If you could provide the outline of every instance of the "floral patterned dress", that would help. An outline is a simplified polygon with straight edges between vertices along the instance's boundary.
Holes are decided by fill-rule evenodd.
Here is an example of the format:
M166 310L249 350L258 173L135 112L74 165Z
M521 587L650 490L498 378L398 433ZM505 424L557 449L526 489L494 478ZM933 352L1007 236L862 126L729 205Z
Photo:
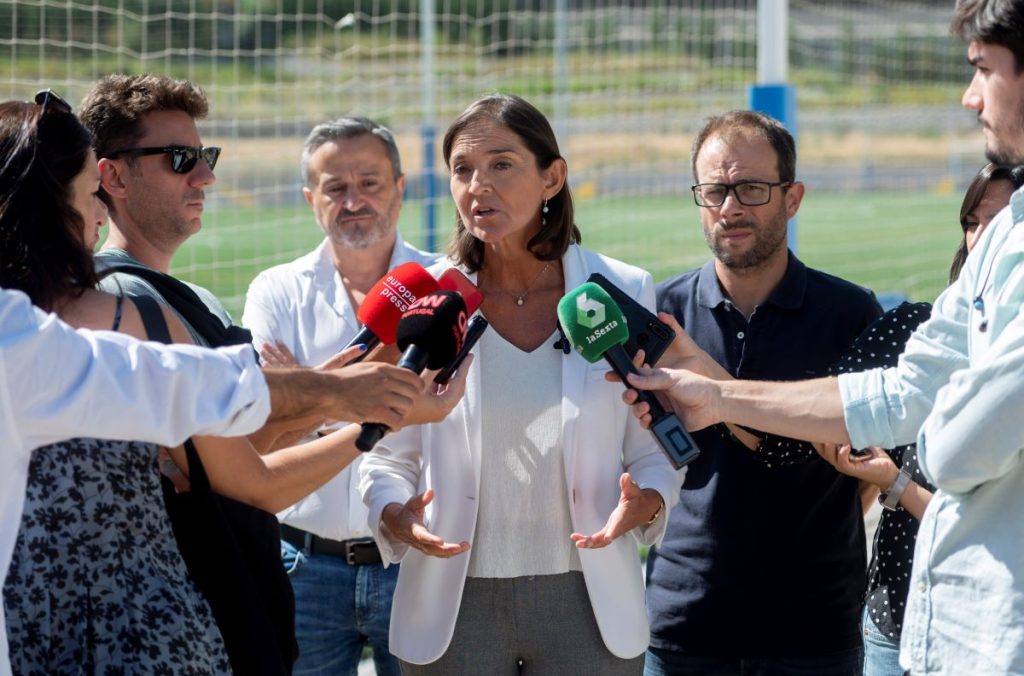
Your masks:
M231 673L223 642L209 606L191 581L179 552L163 502L158 465L158 447L149 443L75 439L35 450L30 466L25 508L12 561L3 590L12 667L15 674L213 674Z

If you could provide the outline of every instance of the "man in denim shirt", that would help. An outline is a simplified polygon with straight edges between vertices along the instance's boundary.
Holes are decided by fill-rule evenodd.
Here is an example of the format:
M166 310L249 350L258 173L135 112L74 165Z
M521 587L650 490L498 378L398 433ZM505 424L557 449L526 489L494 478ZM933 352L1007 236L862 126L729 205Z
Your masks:
M986 231L955 284L937 298L931 318L913 334L897 367L794 383L711 380L687 370L662 370L631 381L635 386L665 390L692 430L723 420L822 442L852 442L854 447L873 445L889 448L917 440L921 469L939 490L921 520L901 648L901 665L915 674L973 674L1024 673L1024 464L1024 226L1024 190L1018 190ZM1024 162L1024 0L960 0L953 19L952 31L968 44L967 55L976 72L961 102L977 113L986 137L988 159L1005 164ZM670 366L683 368L700 364L700 355L690 348L686 355L677 350ZM905 484L897 480L886 493L898 493ZM647 407L638 404L634 412L643 417Z

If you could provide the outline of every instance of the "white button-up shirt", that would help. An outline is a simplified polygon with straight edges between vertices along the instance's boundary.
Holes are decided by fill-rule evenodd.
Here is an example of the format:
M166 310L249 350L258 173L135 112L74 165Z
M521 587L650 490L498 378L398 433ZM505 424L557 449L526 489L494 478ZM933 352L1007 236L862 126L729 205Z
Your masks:
M854 448L875 445L889 448L916 440L920 465L927 478L939 489L922 518L916 546L910 592L901 643L901 665L916 674L1024 674L1024 340L1024 188L1013 195L1010 204L993 221L968 259L958 281L937 298L931 319L914 332L897 367L839 376L847 426Z
M325 240L314 251L292 262L271 268L259 274L249 286L242 322L253 334L254 344L258 349L268 342L280 341L286 345L302 366L315 366L333 356L357 334L360 324L348 292L332 260L329 242ZM368 514L358 491L358 467L362 458L356 460L316 491L277 515L282 522L326 538L340 540L371 536L367 523ZM438 260L438 255L421 251L405 243L398 235L388 270L412 260L426 267Z
M75 331L55 317L35 309L23 293L0 289L0 574L6 576L20 524L31 451L37 447L79 436L148 441L174 447L193 434L244 435L258 429L269 415L270 403L266 385L248 345L213 351L190 346L167 346L145 343L111 332ZM6 633L0 629L0 676L11 674ZM3 608L0 604L0 628L4 627Z

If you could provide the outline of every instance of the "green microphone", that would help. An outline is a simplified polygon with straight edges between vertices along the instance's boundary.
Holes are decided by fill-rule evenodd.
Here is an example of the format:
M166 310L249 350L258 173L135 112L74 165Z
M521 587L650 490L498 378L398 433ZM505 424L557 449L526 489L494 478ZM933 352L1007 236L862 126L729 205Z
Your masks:
M591 364L604 358L628 387L627 374L637 372L623 346L629 338L629 329L622 311L606 291L593 282L586 282L564 296L558 303L558 319L564 333L572 348ZM652 418L650 431L675 468L679 469L699 456L698 448L675 414L665 410L652 392L638 390L638 400L648 404Z

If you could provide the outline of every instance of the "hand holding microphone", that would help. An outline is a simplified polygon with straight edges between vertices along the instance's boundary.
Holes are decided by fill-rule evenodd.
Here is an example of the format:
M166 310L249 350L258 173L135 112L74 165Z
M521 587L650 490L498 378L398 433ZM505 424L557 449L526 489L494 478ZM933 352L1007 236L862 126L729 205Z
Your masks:
M627 374L638 372L623 347L629 337L629 330L622 312L606 291L596 284L587 282L565 295L558 304L559 322L572 347L591 364L604 358L624 383L628 383ZM648 404L652 418L650 429L657 442L677 470L699 456L698 448L675 414L667 411L651 392L638 392L639 400Z

